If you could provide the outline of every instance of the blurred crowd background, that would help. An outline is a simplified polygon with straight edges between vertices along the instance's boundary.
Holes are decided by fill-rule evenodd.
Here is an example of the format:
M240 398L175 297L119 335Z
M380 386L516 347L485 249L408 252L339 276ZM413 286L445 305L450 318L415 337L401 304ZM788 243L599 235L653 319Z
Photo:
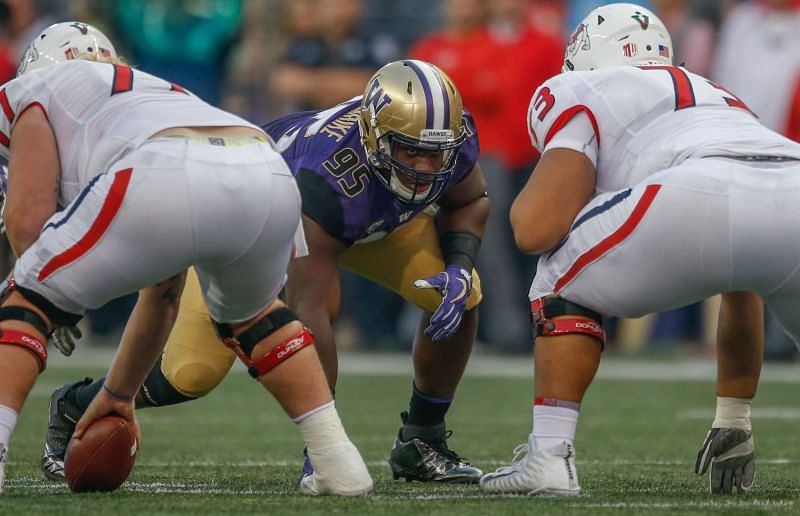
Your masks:
M479 262L484 292L479 339L481 349L511 353L530 352L527 292L537 259L517 252L506 216L512 200L529 176L537 157L528 140L525 116L530 97L540 83L560 71L564 46L573 28L594 7L612 2L585 0L0 0L0 84L14 77L17 64L30 40L49 24L74 19L94 24L106 32L130 64L181 85L208 101L259 124L296 110L326 108L361 93L369 77L386 62L405 57L427 60L443 68L459 86L466 108L474 114L481 142L481 165L488 181L493 210ZM723 85L746 102L767 126L800 142L800 0L639 0L662 18L673 37L676 62ZM409 349L418 313L397 296L362 279L343 272L342 316L336 328L341 348L380 349ZM610 349L629 353L683 350L711 357L719 300L712 299L695 305L635 320L608 321L611 339ZM135 299L129 295L87 315L87 339L114 345ZM789 360L797 355L795 347L771 319L767 323L767 358ZM7 271L13 259L3 241L3 265Z

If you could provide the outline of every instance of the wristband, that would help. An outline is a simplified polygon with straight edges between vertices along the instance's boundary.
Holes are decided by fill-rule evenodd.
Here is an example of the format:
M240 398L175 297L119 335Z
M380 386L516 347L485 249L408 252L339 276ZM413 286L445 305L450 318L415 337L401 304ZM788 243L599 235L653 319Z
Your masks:
M451 231L440 236L440 245L445 264L448 265L456 265L460 266L469 272L473 270L475 261L481 244L481 238L471 233L459 231Z
M135 395L131 396L126 396L113 390L106 385L105 381L102 386L105 391L110 395L115 398L124 401L132 401L135 399Z

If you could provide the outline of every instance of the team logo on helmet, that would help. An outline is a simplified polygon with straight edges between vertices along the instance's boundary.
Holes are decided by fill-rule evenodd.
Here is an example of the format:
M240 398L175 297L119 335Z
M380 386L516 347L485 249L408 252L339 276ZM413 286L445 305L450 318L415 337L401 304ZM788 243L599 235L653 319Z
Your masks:
M392 102L392 98L387 94L381 86L380 81L377 77L371 85L370 88L364 98L363 103L365 108L370 108L373 114L377 114L378 113Z
M649 16L638 11L631 17L638 22L642 29L643 30L647 30L650 22L649 20Z
M70 26L75 28L81 32L81 34L86 35L88 34L88 26L85 24L79 22L75 22L75 23L70 24Z
M34 44L28 46L18 67L17 76L19 76L23 74L27 68L29 63L37 61L40 58L39 53Z
M567 56L573 56L577 54L579 50L588 51L591 47L587 24L580 23L569 39L566 52Z

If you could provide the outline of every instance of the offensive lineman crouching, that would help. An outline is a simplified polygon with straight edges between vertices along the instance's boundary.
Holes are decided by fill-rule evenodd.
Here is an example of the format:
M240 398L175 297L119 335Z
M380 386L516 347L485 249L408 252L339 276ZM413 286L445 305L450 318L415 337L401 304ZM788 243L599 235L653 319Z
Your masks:
M763 308L766 303L793 337L800 337L800 193L800 145L765 128L741 100L726 89L673 63L672 39L660 19L640 5L621 3L595 8L575 29L564 57L564 72L546 81L531 98L528 120L532 142L543 154L532 176L512 206L510 217L518 246L525 251L542 255L529 293L536 332L533 425L521 459L481 478L481 487L492 492L571 495L580 493L574 447L580 404L598 368L604 338L599 314L630 318L691 304L716 294L722 294L717 340L717 414L696 458L695 472L701 476L709 470L709 490L713 493L748 492L755 478L755 452L749 409L757 388L763 355Z
M320 475L309 475L299 487L306 494L362 495L372 491L372 480L360 456L342 428L310 334L276 296L283 285L300 216L300 196L291 173L262 130L237 117L206 104L178 86L122 65L106 37L90 25L74 22L51 25L31 43L16 77L0 90L0 152L10 160L5 214L8 237L18 258L0 312L0 486L1 490L7 450L19 411L47 360L46 339L56 329L75 325L84 309L96 307L115 297L140 289L139 299L126 328L116 356L102 387L74 429L78 438L93 420L114 412L136 425L133 398L162 349L176 316L186 267L194 266L209 314L227 345L233 348L299 427ZM57 203L65 208L56 214Z
M489 210L483 177L478 164L478 138L470 115L463 110L460 95L451 80L435 66L421 61L406 60L387 64L369 80L363 96L322 111L291 114L265 125L297 179L303 200L303 220L310 254L290 262L286 290L288 303L315 333L317 347L331 390L336 386L338 367L332 324L340 311L339 268L346 268L398 293L424 311L414 342L413 357L415 372L408 412L401 415L403 422L390 453L390 466L396 478L441 482L477 482L482 473L448 448L445 419L475 339L481 293L479 279L473 265ZM140 393L138 406L160 406L184 402L203 396L216 387L231 367L234 355L219 346L196 282L190 275L174 331L170 336L160 363L151 371ZM47 477L60 479L64 448L72 431L72 422L100 389L102 380L91 385L76 381L53 392L42 467ZM305 462L304 477L317 467L313 460Z

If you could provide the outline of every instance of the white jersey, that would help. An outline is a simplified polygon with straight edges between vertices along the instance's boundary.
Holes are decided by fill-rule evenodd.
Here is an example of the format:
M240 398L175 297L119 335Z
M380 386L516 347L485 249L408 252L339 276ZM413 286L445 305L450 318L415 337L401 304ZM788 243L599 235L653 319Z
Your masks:
M130 67L79 60L73 60L28 73L7 83L0 91L0 155L8 159L13 127L23 111L33 106L43 109L54 131L60 159L60 204L65 205L72 201L93 178L108 171L112 164L140 145L155 133L171 127L240 126L257 127L236 116L211 106L178 86Z
M734 156L781 156L800 158L800 145L765 128L736 96L708 80L679 67L653 66L639 67L623 66L588 71L563 73L548 80L534 94L527 114L532 143L542 153L551 148L570 148L586 154L596 167L596 193L625 189L662 170L682 164L687 159L717 155ZM574 136L590 133L587 139Z

